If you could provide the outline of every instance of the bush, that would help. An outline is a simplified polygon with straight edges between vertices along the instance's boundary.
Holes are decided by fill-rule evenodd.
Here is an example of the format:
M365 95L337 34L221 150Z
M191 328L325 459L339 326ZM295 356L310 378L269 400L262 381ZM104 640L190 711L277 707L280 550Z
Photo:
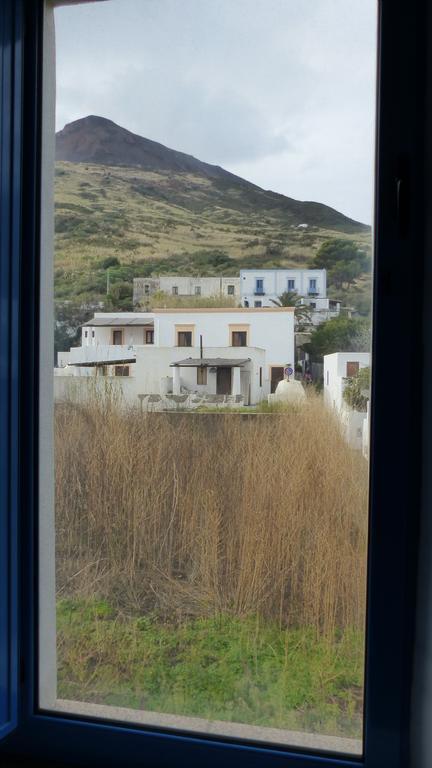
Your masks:
M113 256L111 256L104 259L97 263L97 268L104 269L109 269L107 268L113 267L120 266L120 262L118 258Z
M344 399L350 407L359 412L366 412L367 408L367 403L369 399L370 379L370 367L366 367L359 370L358 374L347 381L343 394ZM366 392L369 394L364 394Z

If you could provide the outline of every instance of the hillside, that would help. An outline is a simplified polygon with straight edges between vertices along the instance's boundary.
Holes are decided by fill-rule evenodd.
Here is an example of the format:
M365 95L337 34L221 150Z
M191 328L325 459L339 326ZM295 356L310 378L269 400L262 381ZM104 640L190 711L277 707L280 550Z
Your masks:
M222 169L134 134L103 118L91 116L70 124L57 134L55 199L56 217L56 298L92 302L103 299L106 289L106 263L115 259L120 263L109 271L111 282L161 272L171 273L235 274L241 266L306 266L324 239L344 237L369 245L371 229L320 203L298 201L260 188ZM307 228L296 228L301 224L308 224Z

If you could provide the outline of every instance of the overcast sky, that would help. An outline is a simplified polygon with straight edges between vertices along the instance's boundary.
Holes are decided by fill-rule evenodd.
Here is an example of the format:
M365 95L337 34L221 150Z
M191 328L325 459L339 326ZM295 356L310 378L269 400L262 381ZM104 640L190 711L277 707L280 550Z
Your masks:
M105 116L136 133L225 168L257 184L297 199L321 201L356 219L372 223L376 45L376 0L110 0L56 9L57 71L57 130L75 119L91 114Z

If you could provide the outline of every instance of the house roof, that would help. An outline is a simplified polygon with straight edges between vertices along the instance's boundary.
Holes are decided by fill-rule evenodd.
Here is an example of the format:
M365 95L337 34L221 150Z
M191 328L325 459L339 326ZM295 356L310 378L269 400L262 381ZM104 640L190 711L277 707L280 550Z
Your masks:
M126 318L124 319L120 317L112 318L106 318L98 317L90 320L83 324L83 326L100 327L118 327L129 326L142 327L149 326L153 327L154 321L151 319L144 320L141 318Z
M224 307L188 308L184 307L170 308L154 308L152 311L153 314L180 314L215 313L234 314L239 313L244 314L281 313L290 313L294 312L295 307L283 307L275 306L273 307L262 307L258 308L250 307Z
M111 365L128 365L136 362L136 357L132 358L127 358L104 360L91 361L71 362L67 363L69 366L84 367L99 367Z
M250 361L250 358L243 359L227 358L187 358L187 359L175 362L170 364L170 367L239 367Z

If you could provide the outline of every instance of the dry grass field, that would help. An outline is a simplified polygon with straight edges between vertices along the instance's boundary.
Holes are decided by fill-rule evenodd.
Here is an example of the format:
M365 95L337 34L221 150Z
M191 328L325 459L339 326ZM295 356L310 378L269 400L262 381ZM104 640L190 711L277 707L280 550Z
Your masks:
M367 466L361 455L346 448L334 420L314 395L301 410L270 414L143 414L118 410L109 399L84 406L57 404L55 418L59 689L62 696L160 711L359 737L361 726L367 515Z
M331 633L336 628L363 627L364 606L367 490L367 467L362 457L347 448L331 415L322 410L321 399L312 397L300 412L247 416L240 414L142 414L121 412L110 404L89 406L59 405L56 412L56 497L58 588L60 595L103 596L133 611L155 611L163 617L182 621L185 617L208 616L223 612L238 616L258 614L278 622L281 627L313 626L318 633Z

